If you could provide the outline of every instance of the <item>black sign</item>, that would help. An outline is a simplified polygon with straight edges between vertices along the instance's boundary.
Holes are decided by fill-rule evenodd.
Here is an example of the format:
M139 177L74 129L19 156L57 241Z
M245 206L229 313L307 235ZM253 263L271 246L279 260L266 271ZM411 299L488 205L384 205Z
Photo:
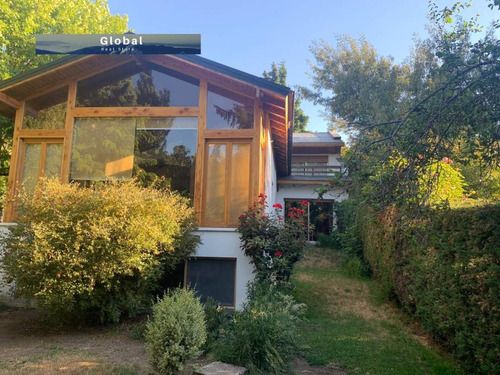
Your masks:
M94 34L90 35L76 34L60 34L46 35L40 34L36 35L36 54L77 54L81 55L88 54L201 54L201 34L138 34L128 33L126 34Z

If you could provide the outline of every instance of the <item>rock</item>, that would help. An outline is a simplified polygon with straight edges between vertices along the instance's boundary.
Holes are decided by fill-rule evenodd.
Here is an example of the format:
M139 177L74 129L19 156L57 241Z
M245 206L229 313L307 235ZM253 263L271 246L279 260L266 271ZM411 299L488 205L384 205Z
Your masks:
M213 362L193 372L193 375L247 375L248 371L246 368L232 365L220 362Z

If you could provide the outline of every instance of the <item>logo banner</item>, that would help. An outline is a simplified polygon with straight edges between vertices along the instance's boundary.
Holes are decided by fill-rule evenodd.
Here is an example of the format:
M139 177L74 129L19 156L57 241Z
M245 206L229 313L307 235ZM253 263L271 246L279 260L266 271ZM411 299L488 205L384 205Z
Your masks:
M92 54L201 54L201 34L138 34L128 33L126 34L93 34L89 35L81 34L51 34L53 35L39 34L36 35L36 54L75 54L79 55Z

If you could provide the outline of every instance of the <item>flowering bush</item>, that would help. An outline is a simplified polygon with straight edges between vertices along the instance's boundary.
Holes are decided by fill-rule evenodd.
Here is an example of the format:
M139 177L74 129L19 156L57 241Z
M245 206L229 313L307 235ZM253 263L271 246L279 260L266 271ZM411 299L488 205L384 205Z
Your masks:
M270 281L274 283L288 282L294 265L302 256L306 243L306 221L304 220L305 210L301 208L291 208L285 218L282 212L283 208L279 203L272 206L271 214L266 201L267 196L261 194L256 202L245 212L239 218L239 231L242 243L241 247L245 254L250 257L256 269L257 279ZM309 202L303 201L302 206L306 206Z

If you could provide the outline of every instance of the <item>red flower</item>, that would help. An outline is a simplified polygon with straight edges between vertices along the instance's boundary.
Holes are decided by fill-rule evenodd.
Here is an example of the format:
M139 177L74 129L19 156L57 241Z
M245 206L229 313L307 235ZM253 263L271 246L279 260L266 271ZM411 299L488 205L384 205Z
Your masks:
M276 251L274 255L277 257L280 257L284 254L282 252L278 250L279 251Z
M305 206L309 205L309 202L304 200L304 201L301 202L302 207L303 206Z
M282 209L282 205L278 203L276 204L275 204L271 207L275 208Z
M262 193L261 192L258 196L259 198L263 198L263 199L267 198L267 195L265 195Z
M279 216L278 219L279 221L283 221L283 217Z
M244 216L243 214L239 216L238 219L241 220L245 218L245 214Z

